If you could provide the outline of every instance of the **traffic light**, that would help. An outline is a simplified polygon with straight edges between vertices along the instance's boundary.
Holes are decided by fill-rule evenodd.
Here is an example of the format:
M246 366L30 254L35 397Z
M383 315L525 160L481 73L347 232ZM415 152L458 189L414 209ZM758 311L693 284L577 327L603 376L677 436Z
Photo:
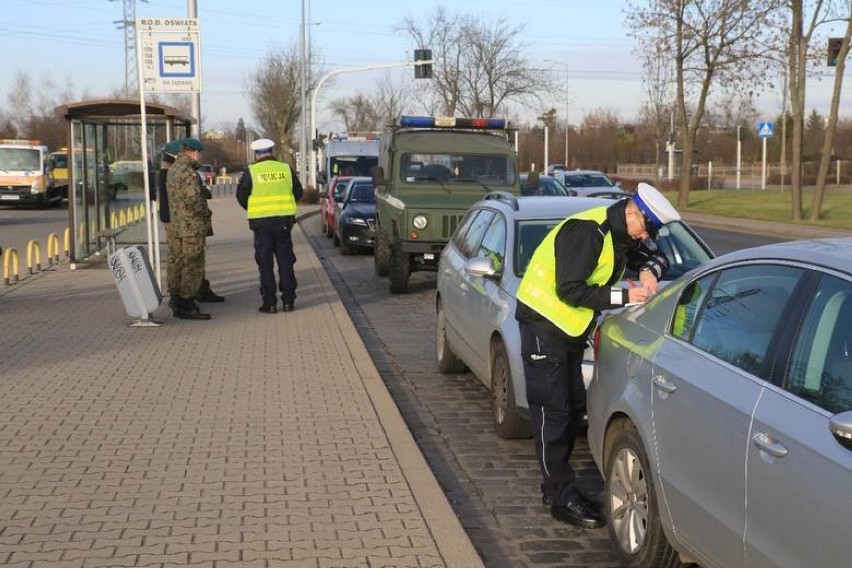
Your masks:
M827 66L831 67L835 67L837 63L842 46L843 42L843 38L828 38L827 62Z
M414 65L415 79L432 79L432 63L427 63L429 64ZM414 56L415 62L428 61L432 60L432 52L428 49L414 49Z

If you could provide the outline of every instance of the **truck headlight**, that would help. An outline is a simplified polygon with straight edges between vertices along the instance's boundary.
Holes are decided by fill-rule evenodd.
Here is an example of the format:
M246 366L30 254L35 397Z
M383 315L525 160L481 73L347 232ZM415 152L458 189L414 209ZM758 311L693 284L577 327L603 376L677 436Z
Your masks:
M39 178L38 180L34 181L31 186L31 193L40 193L42 190L42 182Z
M426 228L428 224L428 218L424 215L418 215L413 218L412 223L415 228L419 230L422 230Z

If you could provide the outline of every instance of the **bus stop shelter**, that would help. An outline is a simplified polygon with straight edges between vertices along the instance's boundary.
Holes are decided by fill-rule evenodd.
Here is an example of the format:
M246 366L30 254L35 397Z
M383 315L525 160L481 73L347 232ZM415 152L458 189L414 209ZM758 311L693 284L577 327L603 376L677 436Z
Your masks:
M126 228L123 232L128 242L144 242L145 204L144 169L148 167L150 184L156 184L160 153L168 141L187 136L193 120L172 107L158 103L148 102L145 107L148 145L148 164L143 164L141 142L142 120L139 101L108 99L78 101L57 107L54 111L68 121L68 144L69 182L68 187L69 233L69 255L73 267L106 249L108 238L114 239L119 229Z

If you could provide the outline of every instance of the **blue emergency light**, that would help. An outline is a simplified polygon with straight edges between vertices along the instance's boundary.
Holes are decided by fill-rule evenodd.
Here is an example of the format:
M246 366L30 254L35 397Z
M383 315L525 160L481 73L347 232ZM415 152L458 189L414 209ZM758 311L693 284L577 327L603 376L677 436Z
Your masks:
M501 118L467 118L445 117L421 116L401 116L399 120L400 126L404 127L427 128L453 128L476 129L505 129L507 125L506 120Z

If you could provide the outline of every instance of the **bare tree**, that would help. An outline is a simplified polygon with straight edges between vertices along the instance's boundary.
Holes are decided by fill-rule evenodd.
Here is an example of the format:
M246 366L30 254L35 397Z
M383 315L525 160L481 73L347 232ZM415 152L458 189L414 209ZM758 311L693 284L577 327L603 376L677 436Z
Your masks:
M631 34L638 39L642 50L658 48L675 63L677 125L682 146L681 176L677 203L679 207L687 206L691 179L691 169L697 132L702 123L708 98L714 85L727 88L741 88L746 84L756 84L763 76L772 50L769 35L778 27L771 24L778 16L779 0L630 0L626 9Z
M827 22L831 2L822 0L809 1L805 0L789 0L790 20L787 39L787 69L792 118L791 161L792 171L791 176L792 220L801 220L803 216L802 209L802 172L804 137L805 103L806 83L809 69L814 63L808 52L817 28Z
M256 72L249 79L246 89L256 123L265 136L275 141L277 146L282 149L292 149L294 142L294 128L300 123L301 105L299 48L294 44L286 48L272 51L259 64Z
M443 7L439 7L432 18L425 25L412 17L407 17L398 29L411 36L418 48L431 48L435 62L431 90L440 102L439 112L453 116L458 112L466 116L482 117L508 112L508 103L513 102L525 105L539 103L544 95L551 94L556 90L549 75L542 70L533 68L523 55L524 45L520 41L524 33L523 25L511 26L504 18L498 20L492 25L471 15L449 15Z
M376 90L372 98L373 104L378 113L379 117L380 125L392 124L407 108L411 97L409 90L404 82L394 82L390 74L386 73L376 86Z
M338 99L332 102L331 109L333 115L338 117L343 122L348 133L364 133L376 131L380 126L380 114L374 103L373 99L361 93L349 97Z
M847 55L850 49L850 38L852 38L852 4L848 4L846 8L845 18L846 22L846 27L839 51L835 68L834 84L829 116L827 120L817 179L809 218L813 221L819 220L825 191L826 180L837 128L839 106Z
M672 60L665 55L663 51L655 47L643 53L643 68L642 85L646 95L646 100L640 111L640 120L644 125L652 130L655 147L655 164L661 164L661 151L664 145L671 142L673 124L671 119L674 111L674 94L672 90L672 84L674 69Z

